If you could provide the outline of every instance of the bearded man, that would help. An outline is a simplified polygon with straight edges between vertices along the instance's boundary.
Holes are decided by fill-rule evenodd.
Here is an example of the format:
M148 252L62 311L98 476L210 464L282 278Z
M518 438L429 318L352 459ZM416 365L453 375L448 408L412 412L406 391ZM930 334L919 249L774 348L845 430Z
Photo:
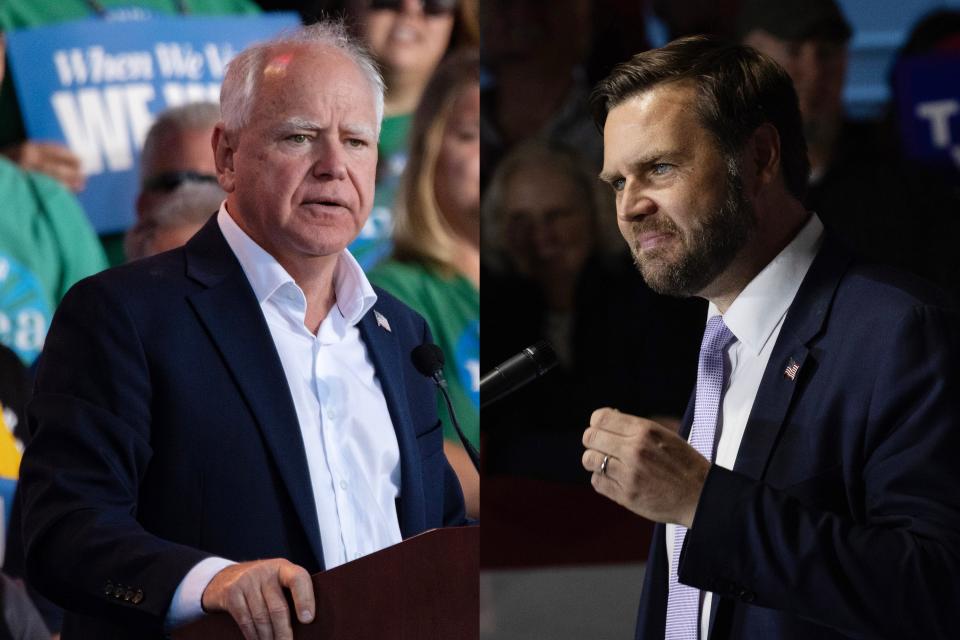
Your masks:
M618 224L648 285L660 293L707 298L710 303L695 392L678 434L647 419L598 408L585 432L583 462L598 492L658 524L647 567L637 631L637 638L776 638L955 637L960 622L960 464L957 318L936 288L897 271L858 263L826 232L817 216L802 205L809 169L798 100L789 76L774 61L748 47L695 36L638 55L615 69L594 92L595 115L604 135L603 179L615 192Z

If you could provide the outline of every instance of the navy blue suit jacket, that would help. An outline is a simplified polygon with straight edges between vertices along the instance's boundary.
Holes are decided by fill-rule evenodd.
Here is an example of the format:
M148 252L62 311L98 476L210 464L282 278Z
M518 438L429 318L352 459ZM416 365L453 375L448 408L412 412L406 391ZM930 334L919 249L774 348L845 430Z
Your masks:
M789 310L760 385L733 470L712 467L683 547L678 572L680 581L714 594L710 639L956 638L960 632L960 385L958 381L958 319L938 293L900 273L857 265L827 238ZM667 566L663 525L657 525L649 559L638 620L637 639L663 639L667 597ZM686 437L693 419L689 408L681 434ZM793 362L800 365L793 380L784 372Z
M63 300L49 332L29 413L34 436L23 461L24 535L28 579L67 610L63 637L140 638L159 636L172 595L189 568L211 554L239 561L282 556L314 572L324 569L315 505L296 413L277 352L250 285L213 219L183 248L94 276L76 285ZM443 454L435 386L411 366L410 350L431 338L423 318L379 289L375 309L388 319L391 331L379 326L370 311L358 326L374 365L395 427L400 452L401 489L398 506L399 528L405 538L431 528L465 522L460 487Z

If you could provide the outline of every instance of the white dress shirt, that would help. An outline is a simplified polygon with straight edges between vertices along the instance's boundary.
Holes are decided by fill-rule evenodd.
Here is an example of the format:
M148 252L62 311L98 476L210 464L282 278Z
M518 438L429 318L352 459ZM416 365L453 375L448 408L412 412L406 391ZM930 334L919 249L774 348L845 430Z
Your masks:
M341 253L334 276L336 303L321 323L315 336L305 325L306 299L303 292L281 265L246 234L229 215L224 202L216 219L226 240L241 265L259 303L281 361L299 423L314 497L326 570L402 541L395 502L400 493L400 467L398 442L378 378L356 324L375 305L376 295L359 265L346 249ZM168 627L181 624L201 614L201 594L215 574L231 562L221 558L207 558L190 571L176 591L167 620Z
M743 289L724 314L724 322L736 338L726 350L730 373L722 399L717 427L718 439L714 461L716 465L728 469L733 468L760 383L788 310L822 242L824 227L816 215L812 214L802 229L788 245ZM712 593L704 592L700 623L700 638L708 638ZM666 524L667 559L672 558L675 524ZM720 314L719 309L711 302L708 309L708 318Z

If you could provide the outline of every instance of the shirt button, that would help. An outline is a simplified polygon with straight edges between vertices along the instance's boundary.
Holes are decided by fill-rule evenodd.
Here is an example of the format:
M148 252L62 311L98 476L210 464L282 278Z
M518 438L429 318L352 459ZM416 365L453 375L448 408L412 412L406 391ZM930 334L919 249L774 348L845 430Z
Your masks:
M329 410L327 414L329 419L331 420L335 420L336 419L338 414L335 410Z
M348 486L348 484L346 480L340 480L339 485L341 489L346 490Z

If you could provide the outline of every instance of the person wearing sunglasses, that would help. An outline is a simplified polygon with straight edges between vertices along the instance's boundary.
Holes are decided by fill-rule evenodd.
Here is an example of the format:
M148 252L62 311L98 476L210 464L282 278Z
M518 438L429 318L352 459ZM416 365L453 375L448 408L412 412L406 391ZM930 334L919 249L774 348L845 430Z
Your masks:
M365 269L371 267L389 254L391 247L390 237L393 224L393 205L408 155L408 140L414 111L434 70L452 45L461 15L459 0L350 0L347 9L358 26L359 35L380 65L386 85L384 117L380 139L375 204L368 223L350 249Z

